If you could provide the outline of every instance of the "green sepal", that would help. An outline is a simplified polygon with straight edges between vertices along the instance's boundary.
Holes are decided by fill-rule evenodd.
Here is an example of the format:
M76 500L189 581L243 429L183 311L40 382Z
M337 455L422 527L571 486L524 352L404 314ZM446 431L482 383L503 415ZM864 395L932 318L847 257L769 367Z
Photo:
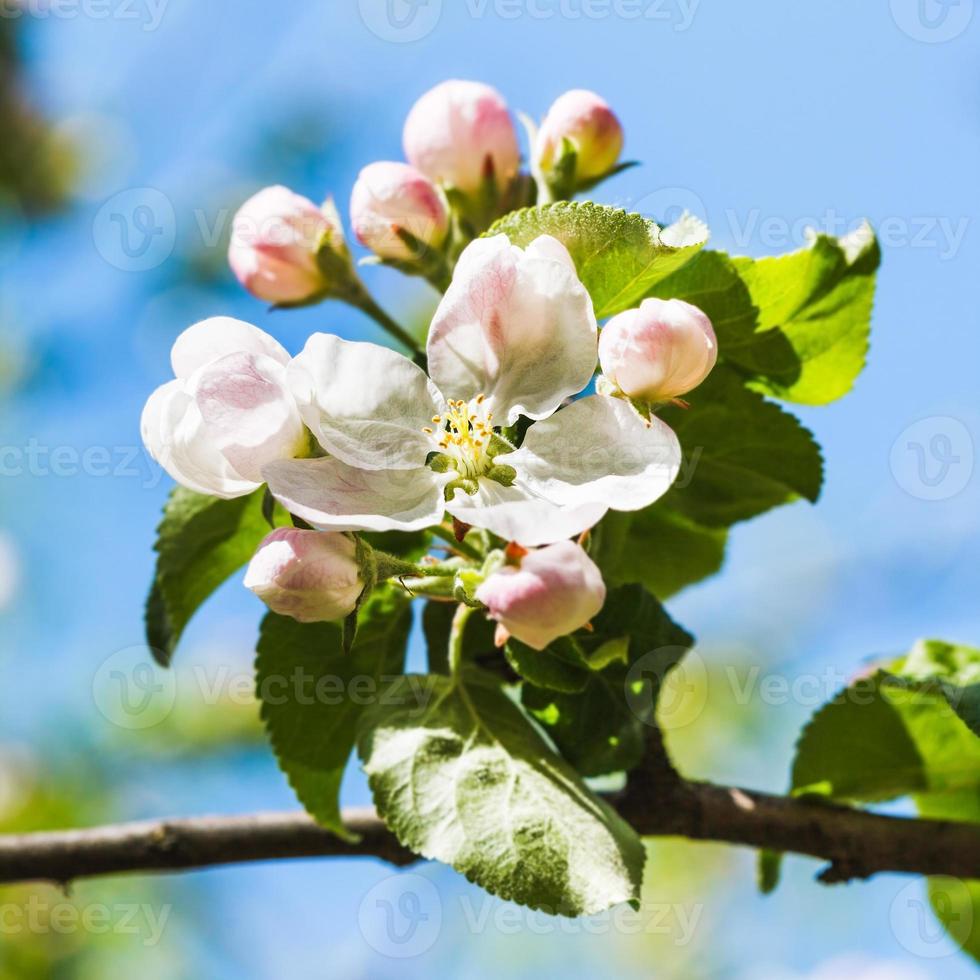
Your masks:
M459 478L448 483L444 489L444 499L448 502L452 500L456 490L460 489L470 496L474 496L479 490L479 484L478 480L470 478Z
M504 486L512 486L516 479L517 471L511 466L504 464L496 464L487 471L486 477Z
M487 451L487 456L493 459L500 455L516 451L516 446L510 441L502 435L495 432L492 435Z

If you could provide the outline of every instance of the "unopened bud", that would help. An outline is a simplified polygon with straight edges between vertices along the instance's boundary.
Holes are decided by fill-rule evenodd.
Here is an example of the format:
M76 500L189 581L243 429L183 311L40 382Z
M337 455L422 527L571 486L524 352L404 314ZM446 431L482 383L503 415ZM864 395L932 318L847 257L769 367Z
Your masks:
M561 95L550 108L537 134L535 157L542 172L547 175L561 159L566 139L576 153L575 182L579 184L600 177L614 167L622 150L624 138L620 122L607 103L595 93L585 90L572 90Z
M329 289L332 284L325 275L318 254L325 249L334 253L342 267L349 267L349 259L338 214L332 202L327 201L321 209L308 199L282 186L273 186L264 189L245 202L235 216L229 249L229 262L234 273L243 286L259 298L275 304L302 303Z
M505 189L519 170L520 153L515 129L505 101L495 89L480 82L451 80L440 84L426 93L415 103L406 120L403 136L405 154L410 163L436 183L453 187L465 194L473 194L479 190L487 174L493 172L499 190Z
M392 162L375 162L362 169L353 189L350 207L352 228L359 241L382 258L409 261L419 257L399 232L406 233L424 246L436 249L444 242L448 229L448 215L445 201L441 193L425 175L407 164Z
M308 530L284 527L274 530L263 540L248 567L243 583L273 611L305 623L341 620L353 612L365 585L357 559L355 542L342 533Z
M491 574L477 589L476 598L486 606L491 616L515 638L536 650L542 650L556 639L584 626L601 610L606 596L606 589L599 569L580 546L570 541L563 541L537 550L530 551L519 560L519 565L508 565Z
M616 315L602 329L599 341L599 359L604 376L629 397L653 403L669 401L695 388L703 382L715 365L718 353L717 340L710 320L700 309L684 301L649 298L639 307Z

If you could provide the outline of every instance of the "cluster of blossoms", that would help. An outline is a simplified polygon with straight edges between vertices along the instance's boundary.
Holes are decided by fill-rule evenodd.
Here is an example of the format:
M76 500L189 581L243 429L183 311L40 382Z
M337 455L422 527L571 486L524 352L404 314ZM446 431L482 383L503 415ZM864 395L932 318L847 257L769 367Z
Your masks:
M519 248L504 235L476 237L496 217L525 200L530 186L541 200L574 193L615 170L624 136L610 108L594 94L577 90L559 98L532 136L532 178L521 174L518 140L507 106L497 91L476 82L446 82L424 95L410 112L403 132L407 163L379 162L363 168L351 196L351 223L358 239L381 260L446 285L423 350L414 360L385 347L317 332L294 358L266 332L241 321L219 316L188 327L172 347L173 379L152 394L142 416L142 434L149 452L181 485L200 493L232 499L265 485L299 526L275 529L261 544L244 582L274 610L305 622L345 618L378 580L396 574L419 593L480 606L509 634L538 649L590 622L606 598L602 577L578 539L610 510L635 511L649 506L667 491L681 466L677 437L651 410L697 387L713 368L718 350L710 321L701 311L681 301L649 299L598 328L592 301L564 244L547 235ZM229 259L237 278L255 295L280 306L338 297L379 315L356 275L336 209L329 201L322 208L282 187L271 187L247 201L235 219ZM436 565L407 566L372 551L356 532L444 529L447 513L459 542L474 528L480 547L468 546L437 572L454 580L425 592Z

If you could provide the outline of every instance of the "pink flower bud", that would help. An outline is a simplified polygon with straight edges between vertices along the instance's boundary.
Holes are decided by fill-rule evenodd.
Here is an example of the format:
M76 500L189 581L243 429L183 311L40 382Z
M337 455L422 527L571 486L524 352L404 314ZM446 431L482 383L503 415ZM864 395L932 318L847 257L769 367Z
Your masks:
M411 164L435 182L453 187L468 195L479 191L490 158L499 189L504 189L519 170L520 154L516 133L505 101L495 89L479 82L451 80L442 83L423 95L412 108L405 123L403 138L405 154Z
M311 298L327 286L317 260L317 252L327 243L341 255L346 255L342 226L332 202L328 202L320 209L312 201L281 186L273 186L264 189L245 202L235 216L229 249L229 262L234 273L243 286L258 298L277 304L302 302Z
M529 552L521 559L519 567L507 566L489 576L476 590L476 598L487 606L490 615L517 639L536 650L542 650L559 637L566 635L587 624L601 609L605 600L606 590L600 571L580 546L570 541L563 541Z
M586 90L572 90L561 95L551 106L538 132L535 155L542 171L548 173L562 156L563 141L567 138L577 151L576 178L579 183L598 177L610 170L617 162L623 146L623 132L620 122L607 103L596 94Z
M709 375L717 360L717 340L710 320L700 309L684 301L649 298L643 301L640 307L616 315L602 329L599 341L599 357L603 374L628 396L650 402L669 401L695 388Z
M376 162L362 169L353 189L350 206L352 227L359 241L384 259L409 260L417 257L412 250L398 235L399 230L405 230L424 244L436 248L441 245L448 231L448 216L445 202L441 194L427 177L407 164L392 162Z
M340 533L282 527L273 531L263 540L248 567L244 580L244 585L260 597L272 611L305 623L343 619L353 611L365 584L356 560L356 545L351 539Z

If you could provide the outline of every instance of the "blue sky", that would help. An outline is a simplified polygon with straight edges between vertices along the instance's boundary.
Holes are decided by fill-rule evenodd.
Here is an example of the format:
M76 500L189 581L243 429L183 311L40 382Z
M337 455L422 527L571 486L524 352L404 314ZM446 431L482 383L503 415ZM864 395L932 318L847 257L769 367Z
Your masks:
M869 655L902 651L923 634L980 643L979 482L972 463L980 420L976 367L980 357L980 60L971 0L943 14L936 0L898 0L726 3L719 0L519 0L421 4L408 28L425 35L408 43L374 0L336 4L112 0L104 20L79 0L75 16L34 16L25 31L32 96L65 132L89 139L92 158L69 213L41 226L12 228L0 246L0 308L8 343L24 361L23 384L0 408L6 445L108 449L112 474L52 475L52 459L3 478L0 528L21 556L19 602L3 615L4 686L0 706L6 737L57 741L60 711L96 729L105 721L92 709L92 674L112 652L141 643L142 602L153 564L149 544L169 482L138 453L138 414L149 391L168 377L168 346L184 326L207 315L231 312L271 330L294 352L314 328L375 339L373 326L339 305L276 315L236 289L227 272L215 286L188 283L179 256L203 250L233 204L264 183L280 179L314 199L333 193L344 210L358 167L376 159L399 159L401 122L416 96L446 77L478 78L498 86L513 107L537 117L566 88L591 87L612 103L626 127L628 157L643 163L606 184L596 197L657 216L686 205L709 220L713 247L756 256L798 247L804 224L830 221L838 231L866 216L886 233L868 367L849 396L833 406L799 411L825 449L828 483L818 506L795 505L735 530L724 574L676 599L671 610L700 637L705 655L740 655L769 673L854 672ZM496 956L513 975L594 970L611 939L469 933L455 896L476 894L447 871L419 870L438 885L447 917L432 950L409 961L385 960L359 934L350 905L390 872L366 861L216 872L175 888L203 888L237 926L213 975L267 975L284 941L295 953L293 976L322 976L325 961L349 976L424 975L453 963L463 976L489 976ZM901 962L924 976L967 976L967 963L918 957L890 926L889 911L906 882L896 878L829 892L809 883L813 865L794 861L785 893L765 901L754 896L750 856L740 856L726 888L739 913L717 923L715 943L729 949L730 976L805 977L831 951ZM293 805L270 759L194 773L178 769L140 777L131 812L240 810ZM159 265L131 272L105 227L106 201L149 186L172 206ZM233 582L186 635L188 664L222 643L246 670L259 605ZM708 775L782 788L794 735L809 707L773 704L765 761L724 751ZM381 268L364 274L387 308L414 311L433 301L424 287ZM259 139L289 124L296 151ZM624 975L649 975L648 966L623 963ZM921 473L910 443L927 450ZM350 800L364 798L358 779L351 779Z

